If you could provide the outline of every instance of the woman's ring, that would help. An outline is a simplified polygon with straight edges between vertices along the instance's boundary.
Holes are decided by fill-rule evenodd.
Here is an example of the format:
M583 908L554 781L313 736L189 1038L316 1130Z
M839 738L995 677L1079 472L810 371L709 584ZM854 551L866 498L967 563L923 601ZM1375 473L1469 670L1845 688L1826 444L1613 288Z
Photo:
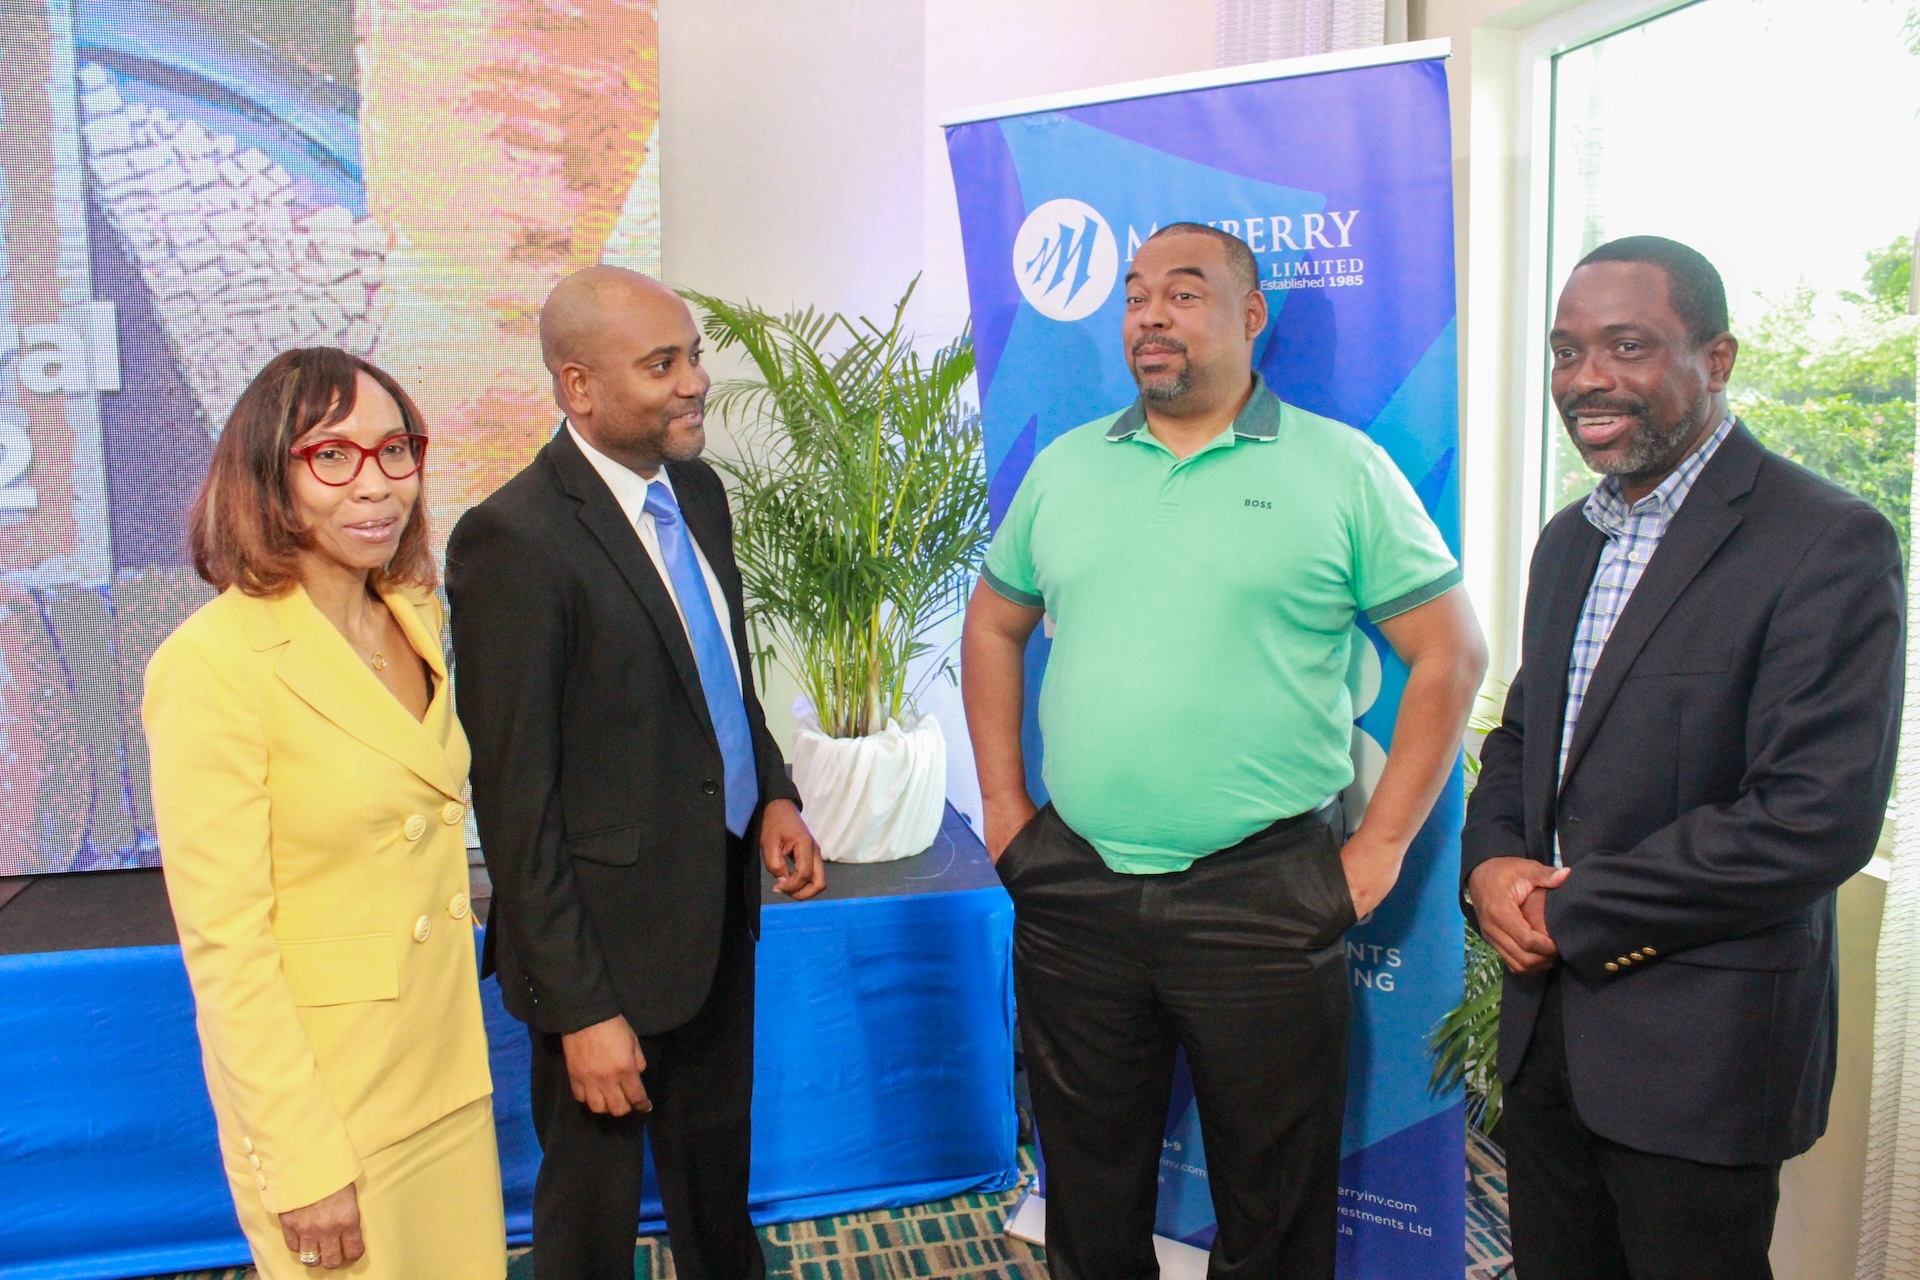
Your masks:
M317 1250L307 1250L298 1253L298 1261L307 1266L316 1266L321 1260L321 1253Z

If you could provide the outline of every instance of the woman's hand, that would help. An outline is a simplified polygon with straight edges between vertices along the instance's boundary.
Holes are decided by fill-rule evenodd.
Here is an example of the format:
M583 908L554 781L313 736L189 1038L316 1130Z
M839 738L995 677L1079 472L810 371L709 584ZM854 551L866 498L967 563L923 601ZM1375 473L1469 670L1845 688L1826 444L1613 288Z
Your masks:
M361 1258L365 1252L361 1231L355 1185L350 1183L340 1190L314 1203L279 1215L286 1244L306 1265L337 1269L351 1264Z

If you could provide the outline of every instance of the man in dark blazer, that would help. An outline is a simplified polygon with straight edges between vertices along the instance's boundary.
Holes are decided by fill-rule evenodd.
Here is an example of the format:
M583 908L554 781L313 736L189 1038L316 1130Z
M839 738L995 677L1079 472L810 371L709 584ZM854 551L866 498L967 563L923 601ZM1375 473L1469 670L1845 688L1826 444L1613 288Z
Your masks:
M534 1195L534 1269L540 1280L631 1280L645 1133L649 1131L678 1275L704 1280L757 1280L765 1267L747 1211L754 1012L754 956L760 884L753 848L783 891L800 900L824 888L823 867L752 686L740 576L732 556L731 519L720 479L701 461L708 376L700 366L700 335L685 304L658 283L626 270L594 266L560 283L541 312L541 344L565 423L529 466L459 521L447 550L459 713L472 744L474 806L493 888L482 972L497 972L505 1006L531 1029L533 1116L544 1156Z
M1725 390L1737 354L1719 274L1696 252L1666 239L1638 236L1599 247L1575 269L1560 299L1552 334L1552 395L1576 447L1603 479L1591 498L1562 510L1542 531L1531 563L1521 658L1500 726L1487 736L1463 835L1463 905L1507 965L1498 1045L1516 1272L1526 1280L1741 1280L1766 1276L1781 1161L1809 1148L1826 1127L1836 1048L1835 889L1870 860L1888 801L1900 717L1904 599L1900 548L1889 522L1863 500L1765 449L1727 411Z

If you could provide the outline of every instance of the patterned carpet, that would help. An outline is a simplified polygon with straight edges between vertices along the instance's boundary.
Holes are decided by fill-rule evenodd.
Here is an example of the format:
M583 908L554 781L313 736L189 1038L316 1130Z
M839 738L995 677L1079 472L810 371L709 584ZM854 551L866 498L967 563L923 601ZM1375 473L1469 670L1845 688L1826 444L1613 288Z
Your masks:
M774 1226L761 1230L772 1280L1046 1280L1045 1251L1001 1234L1004 1222L1025 1191L1025 1180L1019 1189L991 1195L968 1195L919 1206ZM1504 1169L1499 1149L1470 1132L1468 1145L1465 1280L1505 1280L1512 1264L1508 1253ZM671 1256L663 1239L641 1238L636 1246L634 1280L675 1280ZM243 1268L151 1280L255 1280L252 1268ZM515 1250L510 1261L509 1280L532 1280L531 1258L527 1250ZM1022 1165L1031 1177L1030 1152L1022 1149Z

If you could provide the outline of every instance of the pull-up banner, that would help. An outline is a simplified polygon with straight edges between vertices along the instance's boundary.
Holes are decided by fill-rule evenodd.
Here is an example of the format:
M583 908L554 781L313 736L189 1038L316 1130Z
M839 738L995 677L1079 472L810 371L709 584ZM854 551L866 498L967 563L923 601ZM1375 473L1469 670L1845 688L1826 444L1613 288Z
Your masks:
M1366 431L1401 467L1457 555L1460 529L1452 184L1444 41L1256 66L971 112L945 123L964 240L994 521L999 521L1036 454L1069 429L1123 408L1137 397L1122 351L1123 278L1137 246L1161 225L1201 222L1243 238L1255 254L1272 318L1255 351L1256 366L1283 400ZM1463 1115L1460 1095L1431 1093L1426 1035L1462 992L1462 922L1455 903L1462 790L1456 774L1414 845L1393 895L1348 935L1354 1017L1339 1210L1340 1275L1348 1280L1458 1276L1464 1249ZM1213 1241L1214 1219L1191 1082L1182 1070L1169 1104L1157 1227L1164 1237L1204 1249ZM1356 782L1346 795L1351 823L1384 763L1406 673L1378 633L1362 621L1352 634ZM1043 628L1028 650L1027 758L1036 799L1042 796L1034 710L1049 648Z

